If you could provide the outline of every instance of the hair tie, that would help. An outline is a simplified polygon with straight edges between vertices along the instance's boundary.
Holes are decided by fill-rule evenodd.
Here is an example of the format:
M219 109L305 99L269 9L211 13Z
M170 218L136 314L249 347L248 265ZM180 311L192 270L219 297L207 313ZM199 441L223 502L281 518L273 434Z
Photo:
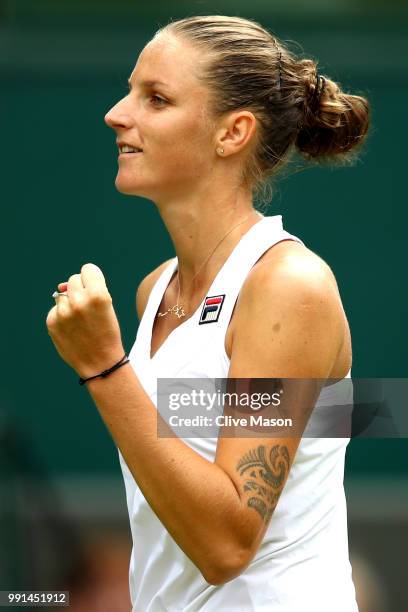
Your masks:
M309 106L311 111L314 113L318 110L320 103L321 96L324 90L326 82L325 78L319 74L316 70L316 77L315 86Z

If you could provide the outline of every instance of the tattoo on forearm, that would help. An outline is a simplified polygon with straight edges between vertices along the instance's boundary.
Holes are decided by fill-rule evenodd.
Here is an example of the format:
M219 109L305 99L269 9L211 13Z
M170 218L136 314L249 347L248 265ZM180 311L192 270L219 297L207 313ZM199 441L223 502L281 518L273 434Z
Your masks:
M261 445L256 448L249 451L240 459L236 467L239 474L245 478L245 482L243 490L250 493L247 503L248 507L253 507L267 524L275 508L284 485L289 469L290 462L289 453L287 446L278 444L271 448L268 457L267 448Z

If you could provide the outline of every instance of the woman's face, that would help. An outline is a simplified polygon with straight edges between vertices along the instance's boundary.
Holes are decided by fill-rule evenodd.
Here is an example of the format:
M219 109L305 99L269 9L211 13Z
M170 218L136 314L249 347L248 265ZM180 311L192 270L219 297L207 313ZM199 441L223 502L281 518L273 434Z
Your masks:
M138 148L142 152L119 152L118 162L119 166L115 184L121 193L144 196L154 200L182 195L190 188L197 189L199 185L209 181L215 157L214 125L208 119L209 91L197 78L197 66L200 60L200 52L190 45L168 34L161 34L147 45L140 55L129 80L130 92L106 114L105 121L117 133L117 144Z

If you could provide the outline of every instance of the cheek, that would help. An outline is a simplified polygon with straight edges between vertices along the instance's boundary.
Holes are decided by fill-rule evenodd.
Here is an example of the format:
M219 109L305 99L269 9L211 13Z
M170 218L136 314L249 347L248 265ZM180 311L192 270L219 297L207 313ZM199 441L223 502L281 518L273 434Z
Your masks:
M212 149L208 134L201 129L197 129L197 123L185 124L179 127L175 126L171 133L168 132L161 142L160 156L168 168L177 169L179 173L187 172L191 173L195 169L206 165L210 162Z
M190 168L205 162L208 157L207 145L191 137L184 140L179 140L170 147L166 155L166 159L169 164L173 166L182 164L186 167Z
M162 171L160 172L163 182L170 184L182 184L186 185L192 181L196 181L206 176L210 171L209 159L208 154L204 148L190 139L183 142L179 141L172 152L165 157L163 156L163 164Z
M157 116L155 121L149 125L149 133L146 137L151 138L159 145L161 144L167 151L170 147L181 155L184 151L199 150L208 145L210 131L206 128L206 124L203 117L203 110L192 107L184 110L175 108L166 113L161 116Z
M155 185L176 185L207 176L212 170L214 145L210 141L210 129L206 129L204 120L198 122L196 112L192 121L186 114L166 116L158 117L152 122L152 116L140 117L140 135L147 152L138 160L120 163L115 183L118 190L124 193L129 193L134 189Z

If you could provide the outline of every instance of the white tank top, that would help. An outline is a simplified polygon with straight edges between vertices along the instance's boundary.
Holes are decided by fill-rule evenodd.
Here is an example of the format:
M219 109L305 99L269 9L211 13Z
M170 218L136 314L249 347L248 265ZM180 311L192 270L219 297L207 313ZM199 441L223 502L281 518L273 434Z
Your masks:
M207 583L197 568L183 552L148 505L120 453L120 461L124 477L133 544L130 566L130 589L133 612L213 612L217 611L246 612L258 611L281 612L358 612L348 553L347 520L343 484L345 451L350 437L315 438L303 436L284 488L258 552L246 570L238 577L218 587ZM177 266L177 258L173 259L162 273L152 290L129 357L133 368L153 403L157 406L157 378L228 378L229 362L225 349L225 337L235 302L248 273L260 257L274 244L287 239L303 242L283 229L281 215L263 218L243 236L213 281L206 297L224 296L221 309L210 311L206 316L218 318L210 324L199 324L203 316L204 300L192 316L172 332L150 360L153 323L164 293ZM352 388L349 384L344 394L344 379L322 390L306 429L313 431L314 421L332 406L352 403ZM217 438L190 438L183 441L211 462L215 459Z

